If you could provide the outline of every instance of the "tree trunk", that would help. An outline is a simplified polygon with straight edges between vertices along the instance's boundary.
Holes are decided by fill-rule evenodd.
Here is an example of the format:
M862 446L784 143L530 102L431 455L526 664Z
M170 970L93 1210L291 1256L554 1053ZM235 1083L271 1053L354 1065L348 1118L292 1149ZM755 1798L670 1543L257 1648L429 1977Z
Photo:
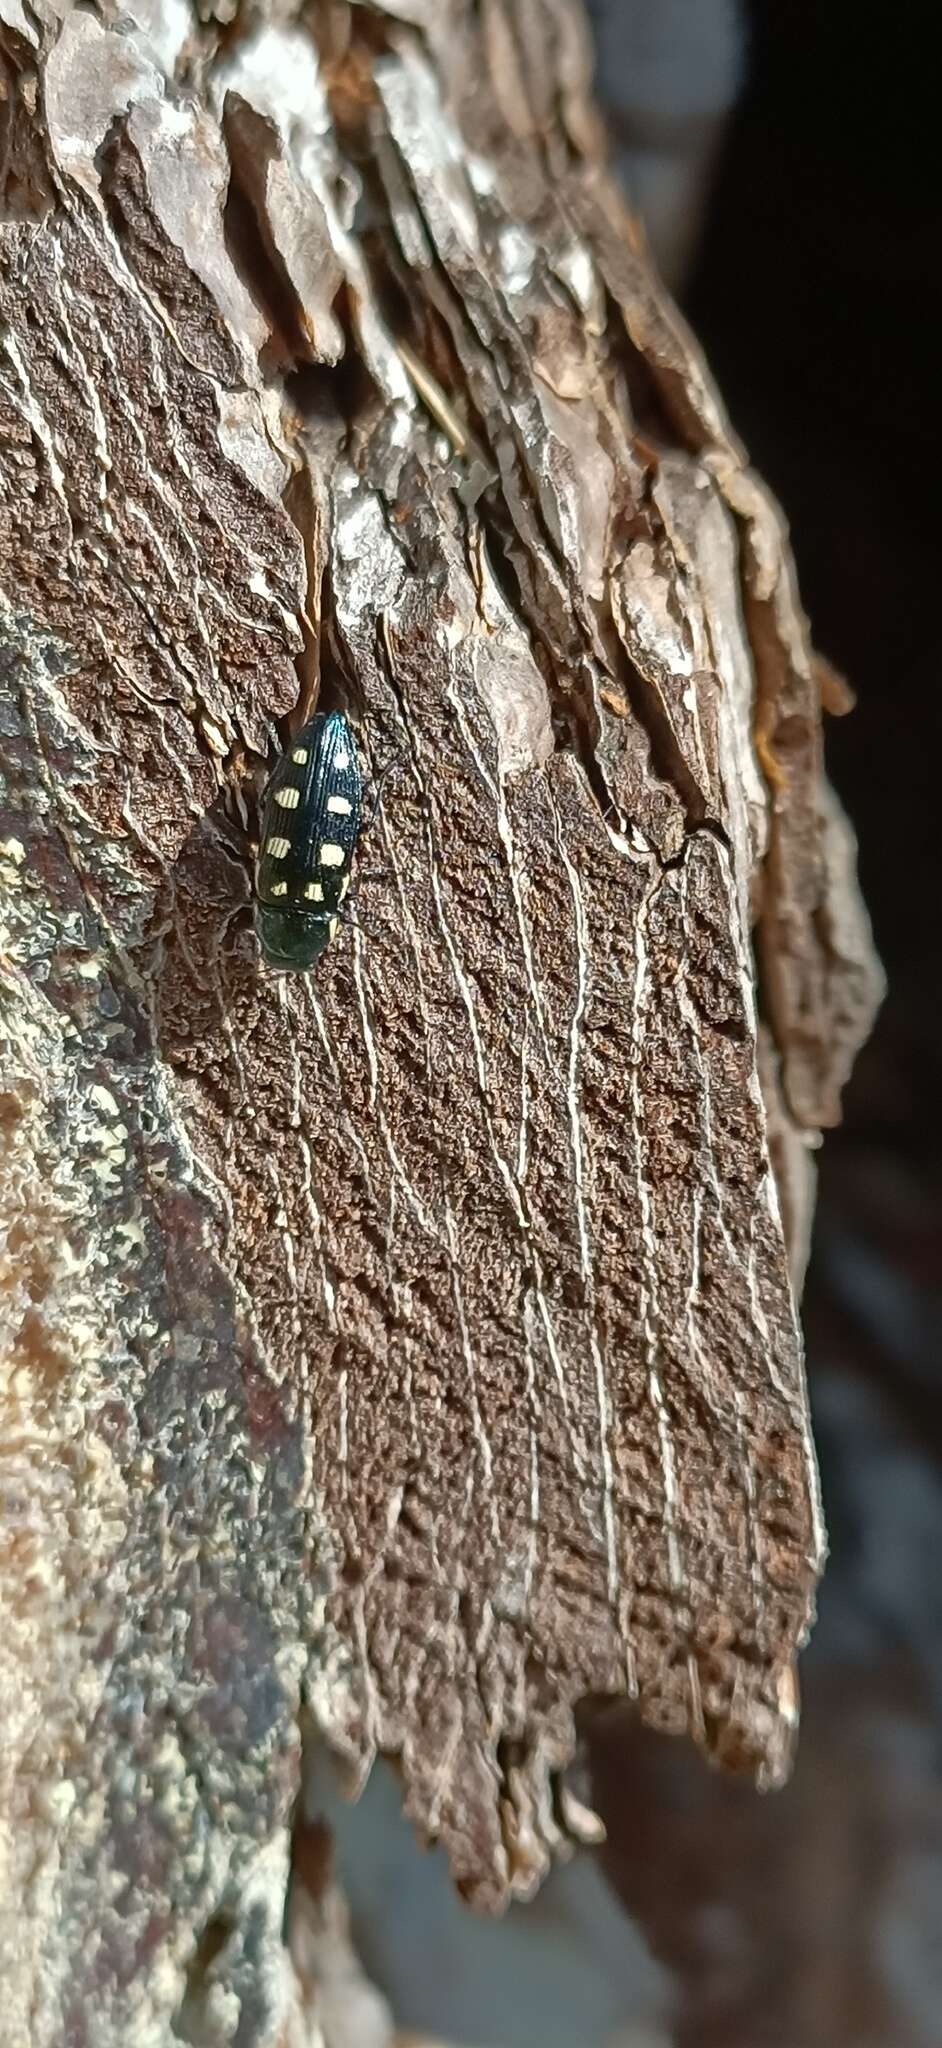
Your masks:
M794 1305L813 1199L811 1157L879 993L846 827L822 776L820 693L779 517L732 435L709 377L602 168L581 17L569 0L415 0L203 12L141 0L136 19L2 4L0 348L4 1249L4 1850L10 1925L5 2040L18 2047L374 2039L328 2013L310 1913L335 1927L306 1769L325 1745L360 1786L378 1751L397 1759L406 1810L477 1904L527 1895L588 1818L562 1785L580 1700L630 1695L643 1719L772 1785L786 1772L797 1716L794 1658L809 1623L823 1544ZM370 775L391 763L356 911L309 978L278 977L261 965L251 922L251 850L266 762L312 701L346 709Z

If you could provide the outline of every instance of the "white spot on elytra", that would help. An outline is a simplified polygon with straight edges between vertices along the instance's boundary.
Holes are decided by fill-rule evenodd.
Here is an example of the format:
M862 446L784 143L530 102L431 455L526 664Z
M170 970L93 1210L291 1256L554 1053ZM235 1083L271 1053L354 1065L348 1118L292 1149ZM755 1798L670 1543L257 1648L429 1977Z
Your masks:
M320 847L319 858L321 867L340 867L344 864L345 855L343 847L335 843L329 842L323 842Z
M279 835L269 837L266 843L265 851L274 859L281 859L288 853L290 846L290 840L286 837Z
M339 892L339 900L343 901L349 888L350 882L350 878L348 874L342 880Z
M328 797L326 807L328 813L339 816L350 816L353 806L345 796L333 794Z
M280 881L272 884L270 893L274 897L280 897L287 894L288 885L286 881Z
M303 747L297 747L292 750L292 761L299 765L306 765L308 758L308 750Z
M322 884L318 881L312 881L307 884L305 890L305 895L307 899L318 902L323 902L323 889Z
M348 753L345 748L340 748L334 756L333 766L339 772L343 772L350 766L350 758Z
M300 792L298 788L290 786L277 790L274 794L274 801L283 809L292 810L298 806L300 799Z
M339 921L337 917L330 918L328 930L330 940L335 937Z

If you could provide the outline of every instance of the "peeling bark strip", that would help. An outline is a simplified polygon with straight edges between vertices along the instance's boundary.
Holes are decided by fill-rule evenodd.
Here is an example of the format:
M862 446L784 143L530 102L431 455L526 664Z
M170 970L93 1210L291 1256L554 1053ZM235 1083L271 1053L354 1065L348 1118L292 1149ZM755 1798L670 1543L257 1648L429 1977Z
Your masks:
M781 1211L800 1260L810 1198L805 1147L828 1120L879 988L841 823L822 777L817 690L778 519L732 438L706 372L600 172L581 18L564 0L337 5L266 27L247 8L226 32L184 7L52 16L3 0L0 396L5 1293L5 1851L14 1940L5 1978L11 2044L234 2039L273 2043L298 1992L281 1932L300 1714L363 1776L378 1748L399 1756L408 1812L445 1841L458 1881L488 1904L532 1887L560 1839L549 1776L571 1756L576 1702L629 1690L644 1717L772 1783L785 1771L795 1718L794 1655L808 1624L822 1537ZM277 724L318 685L355 723L368 768L395 759L360 908L373 940L342 932L309 981L268 975L251 932L249 834ZM762 964L762 1099L752 946Z

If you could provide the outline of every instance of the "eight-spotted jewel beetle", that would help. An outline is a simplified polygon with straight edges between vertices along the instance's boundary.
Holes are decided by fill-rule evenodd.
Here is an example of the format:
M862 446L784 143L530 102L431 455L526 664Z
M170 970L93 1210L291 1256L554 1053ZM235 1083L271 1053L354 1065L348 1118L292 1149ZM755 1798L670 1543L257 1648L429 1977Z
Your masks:
M341 712L317 713L289 744L275 766L263 798L256 878L255 924L263 956L272 968L304 971L314 963L336 931L339 909L349 887L351 862L360 824L361 780L351 728Z

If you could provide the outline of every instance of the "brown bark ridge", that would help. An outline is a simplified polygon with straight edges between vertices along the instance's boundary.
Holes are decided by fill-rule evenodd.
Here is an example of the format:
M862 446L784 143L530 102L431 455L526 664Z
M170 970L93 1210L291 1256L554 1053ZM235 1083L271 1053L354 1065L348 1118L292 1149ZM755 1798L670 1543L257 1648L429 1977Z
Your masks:
M4 1254L4 1849L12 1934L5 1987L9 2042L282 2041L291 1997L283 1924L303 1725L362 1780L378 1750L398 1758L407 1810L479 1903L530 1890L568 1833L556 1786L581 1698L629 1693L644 1719L773 1784L784 1775L796 1720L795 1654L809 1623L823 1541L783 1220L799 1263L810 1203L808 1150L828 1121L880 989L844 824L822 778L820 699L780 519L733 437L708 374L601 167L583 20L569 0L390 0L388 5L59 7L2 0L0 288ZM369 935L344 931L309 980L263 970L251 927L250 847L260 774L292 710L318 690L354 719L368 771L393 760L359 905ZM218 1995L191 2025L193 1978L210 1960Z

